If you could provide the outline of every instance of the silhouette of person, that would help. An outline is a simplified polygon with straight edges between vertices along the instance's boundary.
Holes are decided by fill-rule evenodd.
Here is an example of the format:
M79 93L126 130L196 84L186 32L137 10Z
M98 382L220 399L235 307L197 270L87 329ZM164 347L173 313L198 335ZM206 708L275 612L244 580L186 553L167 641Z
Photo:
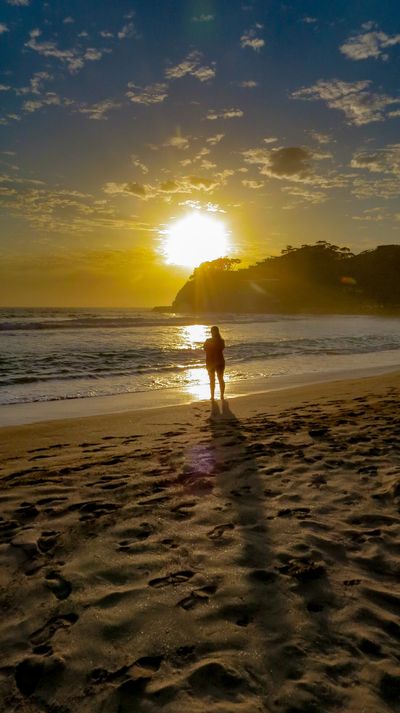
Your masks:
M205 341L203 346L206 353L206 367L208 372L210 383L211 400L214 401L215 387L215 375L217 374L220 390L220 396L222 401L224 398L225 386L224 377L225 361L223 353L225 346L225 342L221 335L217 326L213 326L211 329L211 338L209 338Z

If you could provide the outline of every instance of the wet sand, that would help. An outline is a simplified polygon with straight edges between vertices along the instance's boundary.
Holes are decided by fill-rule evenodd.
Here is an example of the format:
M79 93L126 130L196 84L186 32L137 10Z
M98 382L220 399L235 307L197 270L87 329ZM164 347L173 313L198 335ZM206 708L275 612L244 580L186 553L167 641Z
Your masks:
M203 402L183 406L26 425L0 429L1 502L1 594L0 711L101 713L155 712L280 713L379 713L400 710L400 583L400 373L383 376L335 382L228 400L223 408Z

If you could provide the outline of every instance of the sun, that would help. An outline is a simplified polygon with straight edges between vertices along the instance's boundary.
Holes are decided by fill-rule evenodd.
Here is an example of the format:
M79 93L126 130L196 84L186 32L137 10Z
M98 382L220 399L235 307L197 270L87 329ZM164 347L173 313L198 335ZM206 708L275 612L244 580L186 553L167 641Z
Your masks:
M206 213L194 210L172 224L163 232L165 236L163 250L167 263L194 268L206 261L210 261L227 255L230 248L228 230L222 221Z

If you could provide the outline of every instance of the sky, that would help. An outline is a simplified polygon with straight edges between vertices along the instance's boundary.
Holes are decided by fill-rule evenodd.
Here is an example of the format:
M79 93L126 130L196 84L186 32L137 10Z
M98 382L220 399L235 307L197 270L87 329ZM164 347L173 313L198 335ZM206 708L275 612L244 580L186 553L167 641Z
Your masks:
M325 240L359 253L381 244L399 244L400 234L400 4L395 0L295 0L284 2L261 0L84 0L42 2L38 0L0 0L0 304L4 306L150 306L170 303L192 269L167 263L164 252L165 232L171 224L193 211L218 217L229 233L231 255L246 265L280 253L284 247Z

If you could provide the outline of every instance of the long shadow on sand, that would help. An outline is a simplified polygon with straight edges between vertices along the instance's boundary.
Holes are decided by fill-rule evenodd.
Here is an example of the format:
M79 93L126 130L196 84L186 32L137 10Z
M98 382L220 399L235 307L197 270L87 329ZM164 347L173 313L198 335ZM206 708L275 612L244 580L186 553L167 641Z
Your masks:
M301 653L288 643L293 640L293 633L287 614L288 603L284 585L275 568L277 562L268 526L268 512L266 508L265 483L261 475L255 452L255 447L247 439L240 421L232 411L228 402L224 401L221 408L215 402L212 406L209 422L209 428L219 487L224 499L232 502L231 517L240 532L241 554L231 566L237 569L240 579L246 583L244 604L252 630L248 629L249 637L248 666L259 683L261 696L270 701L271 692L278 689L288 674L288 668L293 668L293 655L296 659L296 667L300 664Z
M246 580L245 603L250 615L253 637L249 628L247 667L258 680L259 692L266 710L283 710L287 713L321 713L344 701L333 687L335 672L329 675L329 660L334 650L349 659L354 653L354 648L332 629L330 610L336 605L324 564L313 562L309 555L301 556L285 538L286 532L276 519L276 509L269 513L265 487L268 483L264 467L275 454L273 437L277 433L272 424L272 433L268 432L269 425L254 421L242 424L232 411L227 401L220 407L214 403L212 408L209 423L219 488L225 499L232 503L231 516L240 531L241 554L231 566L238 568L238 577ZM254 429L255 438L248 441L245 432L249 428ZM268 444L260 442L266 439L270 440Z

